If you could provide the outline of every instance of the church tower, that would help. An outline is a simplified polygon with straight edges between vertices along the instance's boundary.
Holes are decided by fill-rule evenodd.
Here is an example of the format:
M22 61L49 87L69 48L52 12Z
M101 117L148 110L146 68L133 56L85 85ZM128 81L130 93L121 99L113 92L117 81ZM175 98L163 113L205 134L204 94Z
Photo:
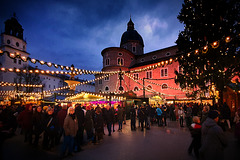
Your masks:
M142 55L144 52L144 43L142 38L140 34L136 31L134 27L134 23L132 22L131 17L127 25L127 31L125 31L122 35L121 39L120 48L124 48L128 50L134 54L135 55Z
M10 53L18 54L22 56L28 57L29 55L30 54L26 52L26 47L27 43L26 42L23 38L23 33L24 29L23 29L21 24L17 21L16 14L14 13L13 17L5 21L5 29L3 33L1 33L1 35L0 50L9 52ZM23 62L22 60L18 59L13 59L9 58L7 54L3 54L5 55L0 56L0 67L3 67L7 69L12 68L23 68L27 66L28 66L28 62ZM0 81L12 83L19 83L18 80L16 73L12 72L0 72ZM11 87L2 87L1 90L12 90L15 88Z

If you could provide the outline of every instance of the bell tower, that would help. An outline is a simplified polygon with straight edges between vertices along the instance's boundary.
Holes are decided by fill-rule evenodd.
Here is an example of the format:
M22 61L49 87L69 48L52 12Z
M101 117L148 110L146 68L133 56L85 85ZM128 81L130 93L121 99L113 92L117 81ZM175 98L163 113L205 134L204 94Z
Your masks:
M0 44L0 50L4 52L5 51L12 53L18 54L22 56L28 57L30 53L26 52L26 47L27 43L26 42L23 38L23 32L24 30L22 26L18 21L15 13L14 12L13 16L5 21L5 29L3 33L1 33ZM0 56L0 67L9 68L18 68L20 69L25 67L28 66L28 61L25 62L18 58L13 59L9 58L7 54L3 54L5 55ZM16 73L12 72L1 72L0 75L0 81L14 83L19 83L19 79L17 77ZM14 88L15 87L8 87L0 88L2 90L13 90Z

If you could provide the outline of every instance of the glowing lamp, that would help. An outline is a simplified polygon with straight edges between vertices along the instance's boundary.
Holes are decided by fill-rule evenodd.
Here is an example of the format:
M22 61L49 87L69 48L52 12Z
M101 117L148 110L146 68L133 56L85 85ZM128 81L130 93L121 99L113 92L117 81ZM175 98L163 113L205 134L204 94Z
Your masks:
M212 48L217 48L219 45L218 41L216 41L212 43Z
M229 43L231 40L231 39L228 35L228 37L226 37L225 41L227 42L225 43Z
M11 58L15 58L16 55L14 53L10 53L10 56Z

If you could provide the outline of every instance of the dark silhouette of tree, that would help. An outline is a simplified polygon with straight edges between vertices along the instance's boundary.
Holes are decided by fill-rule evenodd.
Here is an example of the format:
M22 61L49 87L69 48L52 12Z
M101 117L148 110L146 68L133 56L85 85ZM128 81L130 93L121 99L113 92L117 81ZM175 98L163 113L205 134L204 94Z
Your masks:
M18 84L19 83L25 84L36 85L40 85L42 82L38 73L30 73L26 72L28 73L17 73ZM27 89L25 91L28 93L32 92L37 90L37 92L39 88L29 87L23 87ZM33 70L38 69L30 66L26 66L22 69L29 70ZM18 90L20 90L24 88L20 88L19 86Z

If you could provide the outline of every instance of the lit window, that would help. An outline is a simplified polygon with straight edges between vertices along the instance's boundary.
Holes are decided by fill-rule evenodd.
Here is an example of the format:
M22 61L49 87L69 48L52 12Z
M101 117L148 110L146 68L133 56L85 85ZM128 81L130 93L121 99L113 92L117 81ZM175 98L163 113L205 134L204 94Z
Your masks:
M150 85L148 85L147 88L148 90L152 90L152 86Z
M168 71L166 67L165 69L161 69L161 77L167 77L168 75Z
M134 91L139 91L139 88L136 86L134 89Z
M146 78L148 79L152 79L152 71L147 71L146 74Z
M168 85L166 84L162 84L162 89L168 89Z
M139 78L139 74L138 73L134 73L133 76L134 76L134 80L138 80Z
M117 58L117 65L123 66L124 65L124 61L123 58Z
M105 74L106 77L104 79L105 81L109 81L109 76L106 76L109 74Z

